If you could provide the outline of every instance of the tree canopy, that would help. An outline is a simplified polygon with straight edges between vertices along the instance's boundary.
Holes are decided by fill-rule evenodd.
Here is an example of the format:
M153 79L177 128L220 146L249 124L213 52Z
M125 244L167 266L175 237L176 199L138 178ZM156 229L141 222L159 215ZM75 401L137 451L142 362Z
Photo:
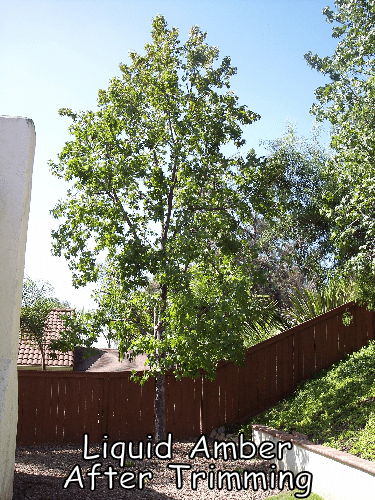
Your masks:
M375 307L375 251L374 200L375 172L374 165L375 139L374 127L375 119L375 15L374 2L369 0L359 0L353 1L335 0L336 12L327 7L323 11L329 23L334 23L332 36L339 40L334 54L330 57L320 57L311 53L304 55L311 67L330 77L331 81L316 90L317 103L313 106L312 111L319 120L328 119L332 125L332 137L331 144L336 153L330 165L331 175L337 179L337 189L334 194L339 201L335 204L330 204L333 198L326 198L323 207L330 221L332 240L336 248L336 254L340 268L349 281L353 280L356 285L356 294L360 301L365 301L370 307Z
M65 200L60 200L51 213L63 222L53 233L55 255L63 255L68 259L76 287L98 279L101 271L98 320L102 311L111 303L111 318L102 313L102 321L117 333L120 352L147 353L151 374L156 375L156 434L163 435L164 372L171 367L178 376L196 376L202 367L212 379L218 361L225 359L240 361L243 355L242 325L246 318L259 313L252 305L252 287L257 279L249 261L241 262L237 257L243 248L245 233L252 221L253 211L248 199L248 187L251 168L238 152L243 145L242 128L260 117L239 103L237 98L230 90L230 79L236 72L227 56L218 63L219 51L205 42L206 34L194 25L185 44L180 45L177 28L168 29L165 19L159 15L152 22L152 42L145 45L145 55L130 52L131 65L120 64L121 78L112 78L108 90L99 90L98 111L77 112L64 108L59 113L73 120L69 129L73 139L65 144L57 163L51 162L52 173L74 184ZM221 146L231 144L236 154L225 155Z
M304 287L326 282L330 271L335 264L333 252L334 247L330 238L330 221L325 212L321 211L322 199L328 198L336 189L336 179L331 174L327 165L332 155L331 151L320 144L320 127L314 123L311 136L307 138L298 135L295 124L288 122L286 131L281 137L264 143L268 152L266 156L258 157L254 151L249 152L247 159L251 168L251 183L249 187L249 199L256 215L254 243L258 249L255 263L262 275L264 281L254 286L260 293L267 294L277 301L279 310L286 318L291 304L289 298L295 288L300 289Z

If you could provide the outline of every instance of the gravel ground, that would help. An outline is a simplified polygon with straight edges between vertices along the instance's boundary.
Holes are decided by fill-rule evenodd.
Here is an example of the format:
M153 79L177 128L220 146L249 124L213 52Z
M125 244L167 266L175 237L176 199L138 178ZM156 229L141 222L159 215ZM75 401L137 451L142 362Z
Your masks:
M163 460L155 458L127 462L122 469L118 460L100 458L88 461L82 459L82 447L78 445L59 445L17 446L16 457L13 500L61 500L70 499L74 500L89 499L101 500L108 499L160 500L177 499L189 500L199 498L206 499L237 499L260 500L279 493L279 489L263 491L261 485L257 491L250 489L237 490L233 481L233 491L228 491L225 479L223 489L209 489L207 480L198 480L198 490L192 490L190 480L192 471L226 471L239 470L242 479L242 470L263 471L268 475L270 471L270 462L258 459L246 460L223 460L221 454L219 460L207 459L200 454L191 461L188 456L196 440L174 441L172 461ZM85 475L95 462L103 463L97 470L106 471L109 463L120 475L127 471L133 472L138 476L139 471L152 471L154 477L145 483L144 488L125 489L120 486L118 479L114 479L113 490L108 488L108 476L96 477L96 490L90 491L90 478ZM184 472L182 489L176 488L176 471L167 468L168 463L190 464L192 469ZM82 471L83 489L81 489L77 481L73 482L64 490L63 485L72 470L78 463ZM92 445L89 450L90 454L101 453L101 445ZM212 457L212 440L208 439L210 450ZM76 472L72 477L77 479L79 468L75 468Z

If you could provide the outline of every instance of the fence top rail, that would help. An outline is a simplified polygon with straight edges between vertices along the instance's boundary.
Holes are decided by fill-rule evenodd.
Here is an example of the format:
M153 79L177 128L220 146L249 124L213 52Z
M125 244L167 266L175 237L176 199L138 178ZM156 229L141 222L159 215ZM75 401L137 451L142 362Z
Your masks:
M131 371L102 372L79 372L59 370L53 371L48 370L44 371L40 370L28 370L18 370L18 378L29 377L37 377L62 378L103 378L101 379L110 378L130 378L132 374ZM135 372L141 376L144 372Z

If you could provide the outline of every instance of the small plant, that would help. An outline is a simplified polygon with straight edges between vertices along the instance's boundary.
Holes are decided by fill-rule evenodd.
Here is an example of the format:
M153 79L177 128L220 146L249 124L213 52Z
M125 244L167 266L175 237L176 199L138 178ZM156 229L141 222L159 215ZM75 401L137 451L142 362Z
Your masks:
M321 287L315 287L311 289L306 288L300 289L295 289L289 298L291 303L291 308L286 315L291 324L297 324L302 323L346 303L354 298L354 293L351 287L342 282L337 282L333 280L328 285Z
M125 467L135 467L136 464L133 462L129 461L125 461Z
M250 318L244 322L243 328L241 334L246 348L253 346L287 329L288 325L281 316L278 311L278 305L277 301L272 300L267 296L257 296L253 298L253 307L254 311Z
M347 311L343 313L342 317L342 321L345 326L349 326L353 320L353 315L349 312Z

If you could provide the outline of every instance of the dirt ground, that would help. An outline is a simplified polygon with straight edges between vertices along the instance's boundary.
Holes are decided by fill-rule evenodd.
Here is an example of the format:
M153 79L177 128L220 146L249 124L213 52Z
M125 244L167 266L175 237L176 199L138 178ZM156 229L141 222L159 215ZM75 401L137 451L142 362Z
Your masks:
M212 441L210 445L210 458L205 457L202 453L197 453L193 460L188 457L194 445L194 440L173 442L173 454L171 460L158 459L154 456L140 460L126 460L122 468L119 460L112 458L103 458L102 447L98 445L90 446L90 455L99 454L99 457L91 460L84 460L82 456L82 447L78 445L61 445L19 446L16 450L16 458L13 500L63 500L67 499L80 500L99 500L103 499L123 500L128 499L141 500L191 500L195 499L262 500L281 492L278 488L271 490L269 480L264 490L259 479L258 491L253 490L250 482L249 489L237 489L236 479L229 480L233 490L227 490L228 483L224 478L222 490L217 485L218 471L235 472L242 482L244 471L263 472L264 477L268 478L271 471L270 462L254 458L250 460L233 459L223 460L222 456L215 460L212 457ZM182 478L182 489L177 488L178 470L167 465L183 464L191 469L180 469ZM197 490L192 489L192 473L201 474L197 480ZM111 486L109 470L118 472ZM94 469L101 474L94 478L86 474ZM121 487L119 479L124 473L126 477ZM144 483L139 482L142 471L144 475ZM91 481L95 481L95 489L91 491ZM210 488L208 482L210 474L213 481ZM152 473L152 478L148 477L147 471ZM101 464L94 467L95 462ZM123 486L133 486L128 489Z

